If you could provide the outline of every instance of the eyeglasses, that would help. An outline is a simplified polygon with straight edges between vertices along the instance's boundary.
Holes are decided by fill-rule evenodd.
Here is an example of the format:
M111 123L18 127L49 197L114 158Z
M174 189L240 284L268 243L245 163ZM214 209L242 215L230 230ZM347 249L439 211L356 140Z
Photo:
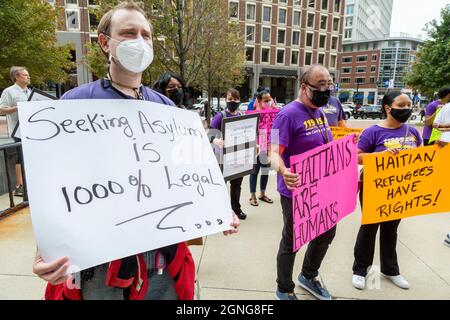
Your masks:
M328 90L333 91L335 90L335 86L333 85L327 85L329 84L321 86L320 87L314 86L308 83L304 83L309 87L315 89L315 90L324 91Z

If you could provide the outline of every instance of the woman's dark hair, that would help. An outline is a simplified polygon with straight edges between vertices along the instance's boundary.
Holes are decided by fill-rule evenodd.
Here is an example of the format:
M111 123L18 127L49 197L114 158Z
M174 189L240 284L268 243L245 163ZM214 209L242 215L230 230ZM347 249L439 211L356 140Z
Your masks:
M241 99L240 94L241 93L237 90L233 88L232 88L228 90L226 94L227 96L229 95L234 98L239 100Z
M402 95L402 92L398 91L390 91L385 94L382 100L382 112L384 116L387 116L387 112L386 111L385 106L392 106L392 105L394 101L398 96Z
M264 90L260 92L258 92L257 97L257 98L260 102L262 100L264 95L269 94L270 96L270 92L265 90Z
M450 94L450 87L447 87L440 89L438 93L438 99L443 99L448 95Z
M164 95L166 95L166 94L165 90L171 79L174 78L179 81L183 88L184 84L180 76L170 72L166 72L162 74L161 74L159 78L157 79L153 85L153 89L158 92Z

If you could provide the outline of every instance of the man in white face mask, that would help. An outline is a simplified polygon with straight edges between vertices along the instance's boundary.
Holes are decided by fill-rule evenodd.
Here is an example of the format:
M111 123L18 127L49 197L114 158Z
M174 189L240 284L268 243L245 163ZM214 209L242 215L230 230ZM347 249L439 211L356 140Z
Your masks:
M195 265L185 242L143 253L139 255L128 257L109 263L97 266L81 272L80 288L74 288L67 274L69 263L68 257L63 257L51 262L43 261L38 252L33 267L34 274L48 282L45 299L49 300L74 299L96 300L133 299L192 299L194 294ZM104 15L98 25L99 41L102 50L109 60L109 71L107 77L78 87L67 92L61 99L137 99L155 102L175 107L174 103L166 97L141 84L143 71L149 66L153 59L152 38L151 27L143 12L134 2L130 1L119 5ZM224 234L236 233L240 221L234 215L233 231L228 231Z

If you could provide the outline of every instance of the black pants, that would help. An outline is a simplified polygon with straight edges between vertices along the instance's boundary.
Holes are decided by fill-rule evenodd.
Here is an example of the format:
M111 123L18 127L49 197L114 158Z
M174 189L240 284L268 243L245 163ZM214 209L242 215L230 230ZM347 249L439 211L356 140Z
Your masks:
M232 180L230 180L230 190L231 206L234 212L237 214L241 211L240 199L241 191L241 185L243 181L243 177Z
M377 231L380 227L380 250L381 272L392 277L400 274L398 263L396 250L397 236L397 230L401 220L395 220L386 222L361 226L359 231L354 249L354 257L353 274L366 277L368 269L373 263ZM362 188L360 194L360 201L362 207Z
M284 225L281 240L277 257L277 281L279 292L289 293L293 292L296 284L292 281L293 269L295 261L296 252L293 252L293 228L292 205L292 199L287 197L281 196L281 202L283 214ZM336 234L336 226L335 226L309 243L303 263L301 274L308 279L311 279L317 277L319 273L318 271L329 247Z

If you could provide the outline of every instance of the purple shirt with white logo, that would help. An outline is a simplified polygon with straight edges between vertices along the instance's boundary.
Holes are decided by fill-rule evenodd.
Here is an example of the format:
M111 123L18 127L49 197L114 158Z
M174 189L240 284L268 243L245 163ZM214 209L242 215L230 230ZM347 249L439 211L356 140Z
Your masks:
M331 96L327 105L321 107L327 118L328 122L330 126L336 127L338 126L338 122L342 120L345 120L342 106L339 100L335 97Z
M437 109L441 104L439 100L437 100L427 105L427 107L425 109L425 115L427 116L431 116L435 113ZM432 126L424 126L423 133L423 139L430 139L432 131Z
M371 126L363 131L359 139L358 148L365 153L383 152L389 149L398 149L405 150L419 147L422 143L422 139L417 129L412 126L404 124L402 126L396 129L383 128L378 125Z
M333 141L333 137L325 116L323 112L320 108L315 110L310 109L318 123L319 127L309 113L307 106L297 101L294 101L285 106L277 115L272 125L271 140L273 144L281 145L285 147L282 159L286 167L290 168L290 157L296 155L301 154L327 143L326 138L329 142ZM282 176L278 174L277 188L279 193L286 197L292 198L292 192L286 186Z
M61 99L136 99L133 97L127 96L116 89L112 87L110 81L105 79L101 79L87 84L85 84L70 90L63 95ZM143 86L139 89L145 101L149 101L166 105L175 106L173 102L169 99L163 95L147 87Z

